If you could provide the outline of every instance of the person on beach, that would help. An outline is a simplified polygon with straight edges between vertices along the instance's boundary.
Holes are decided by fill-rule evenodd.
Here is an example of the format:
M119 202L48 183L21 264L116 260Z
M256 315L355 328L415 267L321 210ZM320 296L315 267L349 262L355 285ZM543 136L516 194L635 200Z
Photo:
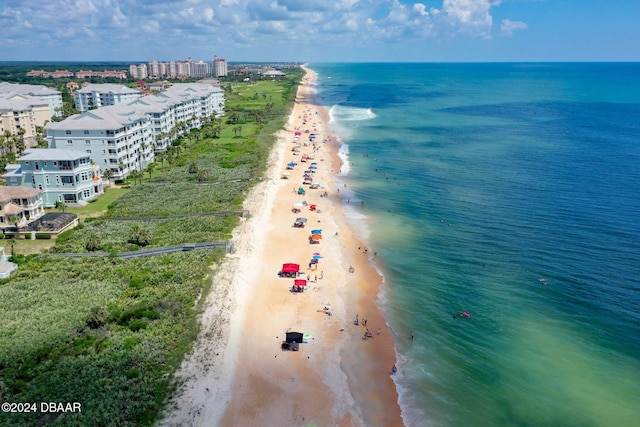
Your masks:
M381 330L382 329L378 328L376 334L379 335L381 334Z
M391 374L393 374L397 373L397 368L395 364L394 364L392 368L391 369Z

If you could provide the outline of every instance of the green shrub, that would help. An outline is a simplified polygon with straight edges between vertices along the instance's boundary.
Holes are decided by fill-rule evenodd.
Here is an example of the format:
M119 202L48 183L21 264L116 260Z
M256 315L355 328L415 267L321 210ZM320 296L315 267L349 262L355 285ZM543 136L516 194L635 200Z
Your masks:
M52 239L52 235L49 233L36 233L35 236L36 239L48 240Z

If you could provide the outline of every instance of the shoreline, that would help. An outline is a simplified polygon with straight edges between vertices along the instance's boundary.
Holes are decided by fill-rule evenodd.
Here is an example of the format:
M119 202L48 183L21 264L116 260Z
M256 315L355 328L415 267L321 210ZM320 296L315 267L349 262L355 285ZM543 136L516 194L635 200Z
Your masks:
M377 303L383 279L370 261L363 244L349 226L335 178L342 165L339 142L328 133L329 112L316 104L314 95L315 73L304 67L306 72L285 130L280 131L269 158L265 180L254 188L244 204L251 214L234 233L235 254L227 258L215 279L219 287L212 291L206 302L201 335L176 377L183 381L173 403L174 409L160 425L275 425L330 425L403 426L396 388L389 372L396 358L392 334ZM277 277L277 273L286 262L298 263L304 273L298 277L312 279L303 293L289 292L294 279ZM322 184L320 189L307 189L303 197L294 192L302 184L302 171L311 161L318 163L313 178ZM282 351L280 346L287 330L306 334L299 351ZM280 179L287 163L303 154L315 157L307 163L299 163L290 173L289 179ZM300 214L291 213L292 204L303 200L318 206L313 212L305 206ZM309 231L315 228L323 229L321 244L309 244ZM352 324L356 314L365 319L373 337L363 340L365 326ZM315 252L322 254L315 271L309 271L307 264ZM292 228L296 216L308 218L305 229ZM317 135L317 140L306 144L307 130ZM299 144L294 143L295 130L301 132ZM297 145L300 153L296 155L291 149Z

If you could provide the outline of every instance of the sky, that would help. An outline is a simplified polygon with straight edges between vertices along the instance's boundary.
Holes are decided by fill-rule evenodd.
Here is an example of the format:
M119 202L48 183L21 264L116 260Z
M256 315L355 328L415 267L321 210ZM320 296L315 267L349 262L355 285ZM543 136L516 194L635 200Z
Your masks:
M214 55L232 62L505 62L530 61L640 61L640 0L423 0L419 2L408 0L0 0L0 61L106 61L143 62L193 59L211 61Z

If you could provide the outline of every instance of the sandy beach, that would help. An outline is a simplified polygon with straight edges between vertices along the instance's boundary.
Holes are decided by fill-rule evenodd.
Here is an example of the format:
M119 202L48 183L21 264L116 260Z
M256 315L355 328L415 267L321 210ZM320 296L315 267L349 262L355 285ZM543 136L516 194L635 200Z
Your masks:
M244 204L251 214L234 233L235 253L225 260L214 280L218 284L205 303L201 333L193 351L176 374L179 381L178 393L160 425L225 426L267 425L272 426L403 426L398 397L390 371L395 362L392 336L376 303L382 279L370 263L376 248L366 248L345 222L342 200L334 177L341 167L338 142L327 131L328 113L314 102L315 75L311 69L299 88L295 105L285 130L280 132L271 154L265 180L254 188ZM300 264L298 279L309 279L303 292L292 292L293 278L277 276L284 263ZM299 351L281 350L286 332L300 332L305 335ZM302 184L304 171L310 169L313 182L319 183L318 189ZM319 243L310 245L311 230L322 230ZM297 217L307 218L304 228L292 227ZM305 203L297 214L291 210L294 203ZM316 266L308 266L316 252L319 257ZM299 186L305 189L305 195L297 194ZM291 170L286 168L290 162L297 163ZM353 324L357 314L359 325ZM364 339L368 328L370 336Z

